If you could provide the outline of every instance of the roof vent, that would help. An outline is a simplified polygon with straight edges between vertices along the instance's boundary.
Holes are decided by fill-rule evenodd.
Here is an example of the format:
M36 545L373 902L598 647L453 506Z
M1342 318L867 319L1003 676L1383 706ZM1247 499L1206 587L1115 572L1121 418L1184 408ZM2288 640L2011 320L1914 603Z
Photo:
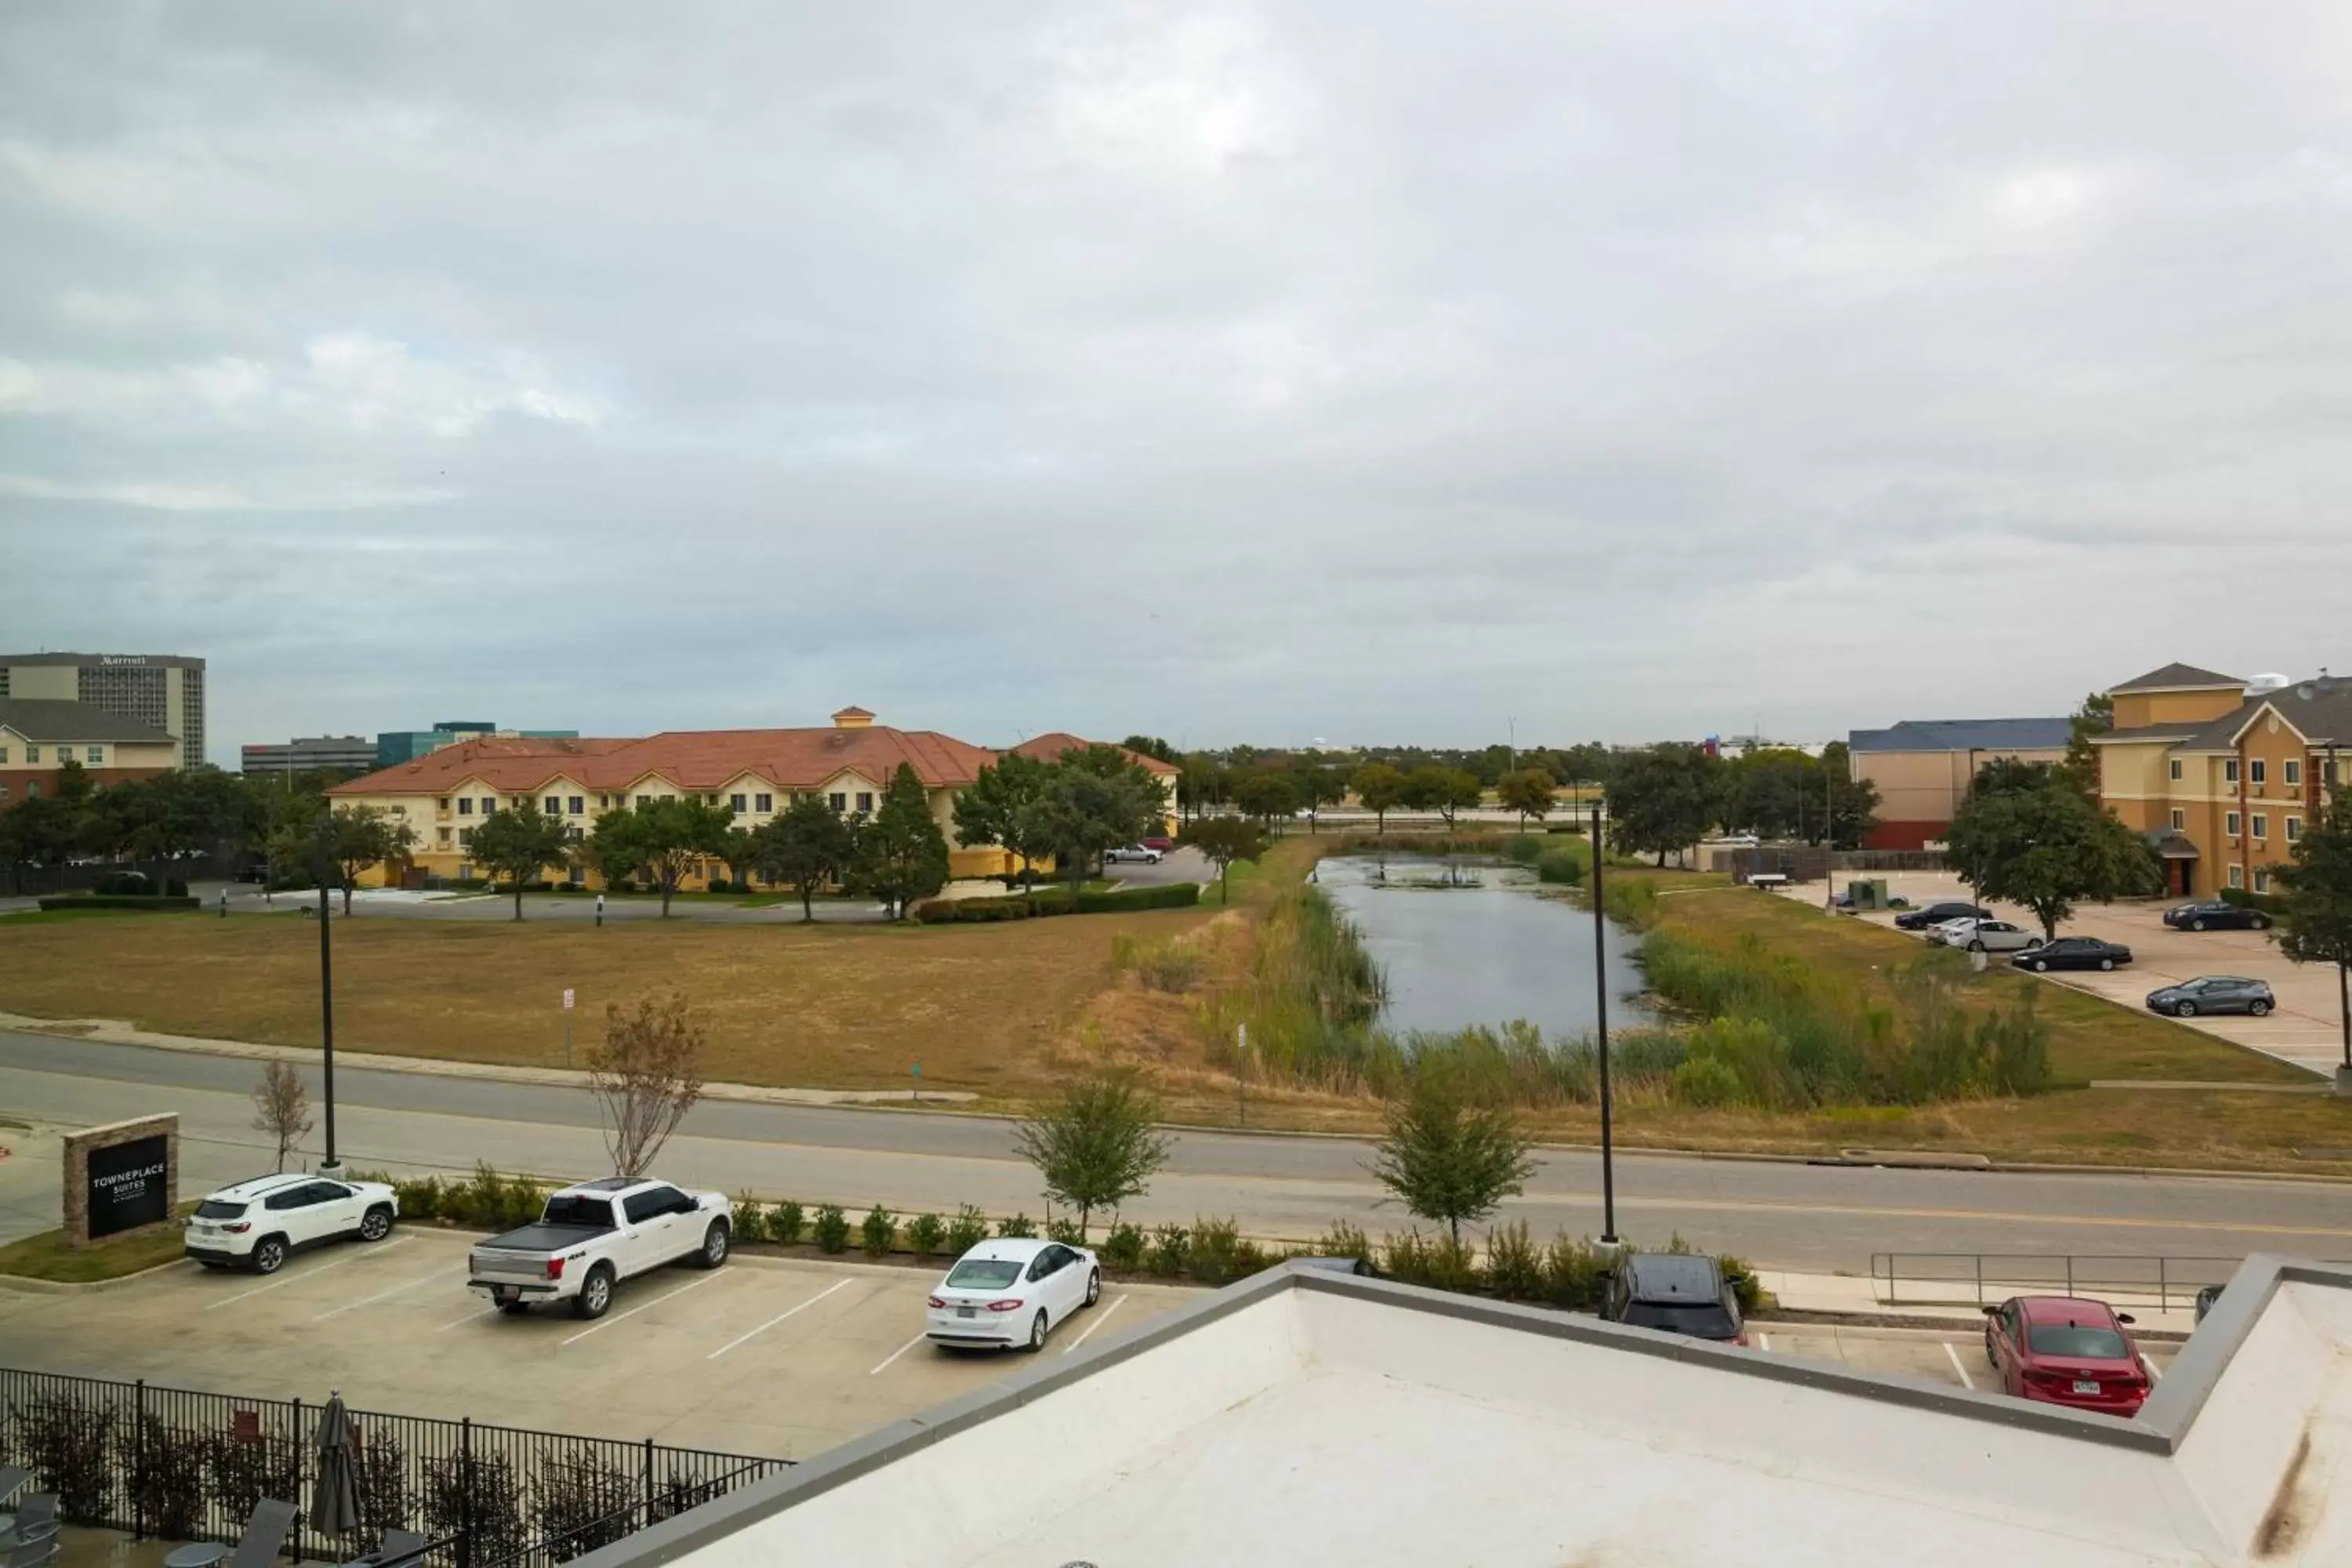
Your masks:
M833 724L839 729L862 729L871 727L877 716L870 711L853 705L836 711L831 715Z
M2303 700L2311 701L2317 694L2317 688L2312 683L2306 682L2296 688L2296 696Z
M2249 694L2260 694L2279 690L2293 683L2285 674L2273 672L2255 675L2248 681L2246 689Z

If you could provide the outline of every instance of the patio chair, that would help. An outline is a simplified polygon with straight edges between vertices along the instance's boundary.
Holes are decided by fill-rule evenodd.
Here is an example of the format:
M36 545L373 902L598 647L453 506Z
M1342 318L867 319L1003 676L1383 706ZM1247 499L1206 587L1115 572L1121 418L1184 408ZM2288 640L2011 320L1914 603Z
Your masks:
M19 1524L6 1551L5 1561L6 1568L45 1568L56 1559L60 1549L58 1522L51 1519L32 1524Z
M428 1542L423 1534L401 1529L388 1529L383 1531L382 1544L373 1560L378 1568L422 1568Z
M44 1525L55 1526L58 1517L58 1496L53 1493L34 1493L24 1497L16 1512L12 1528L19 1539L26 1530Z
M31 1480L30 1472L22 1467L0 1466L0 1507L5 1507Z
M176 1549L165 1557L166 1568L216 1568L225 1563L230 1568L268 1568L282 1552L297 1512L294 1503L265 1498L258 1501L234 1549L224 1548L216 1542L200 1542Z

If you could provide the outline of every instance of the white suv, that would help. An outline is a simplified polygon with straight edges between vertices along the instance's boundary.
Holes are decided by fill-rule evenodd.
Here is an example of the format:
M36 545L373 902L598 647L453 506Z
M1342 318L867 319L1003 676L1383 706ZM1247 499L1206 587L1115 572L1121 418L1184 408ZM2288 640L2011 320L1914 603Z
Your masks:
M398 1215L394 1189L379 1183L334 1180L296 1173L259 1177L219 1189L201 1202L187 1225L185 1253L209 1268L242 1265L265 1275L276 1272L293 1250L352 1237L373 1242L388 1235Z

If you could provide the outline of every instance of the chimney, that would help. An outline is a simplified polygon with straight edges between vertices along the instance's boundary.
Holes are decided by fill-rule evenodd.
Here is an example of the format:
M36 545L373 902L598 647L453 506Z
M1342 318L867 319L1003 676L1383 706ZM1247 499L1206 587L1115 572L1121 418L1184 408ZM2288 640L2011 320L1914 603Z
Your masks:
M856 706L848 706L830 715L835 728L846 730L869 728L873 725L876 716L870 711Z

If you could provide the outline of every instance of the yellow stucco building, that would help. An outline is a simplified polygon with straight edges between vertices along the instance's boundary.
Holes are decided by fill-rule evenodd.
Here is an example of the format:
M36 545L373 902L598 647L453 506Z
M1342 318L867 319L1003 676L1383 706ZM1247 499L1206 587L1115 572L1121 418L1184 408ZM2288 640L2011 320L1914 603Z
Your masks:
M489 815L526 801L588 834L600 813L661 798L689 798L730 810L739 826L755 829L806 794L816 795L843 814L873 813L901 763L913 768L950 846L952 877L996 877L1011 869L1004 851L993 846L963 847L955 834L954 801L1000 753L936 732L882 726L862 707L835 712L830 728L670 731L639 739L483 736L353 780L328 792L338 806L373 806L404 822L415 838L409 859L362 878L368 884L474 875L467 852L472 829ZM1013 750L1049 759L1091 743L1065 732L1035 737ZM1168 821L1174 818L1177 769L1156 759L1130 752L1163 786ZM686 885L698 889L727 869L715 860L699 867ZM595 871L584 869L582 880L598 886Z
M2101 801L2150 841L2166 862L2169 895L2211 897L2227 888L2270 893L2273 870L2289 860L2306 824L2315 822L2352 768L2352 679L2322 676L2281 686L2254 688L2238 678L2176 662L2111 689L2114 729L2094 740L2099 756Z

